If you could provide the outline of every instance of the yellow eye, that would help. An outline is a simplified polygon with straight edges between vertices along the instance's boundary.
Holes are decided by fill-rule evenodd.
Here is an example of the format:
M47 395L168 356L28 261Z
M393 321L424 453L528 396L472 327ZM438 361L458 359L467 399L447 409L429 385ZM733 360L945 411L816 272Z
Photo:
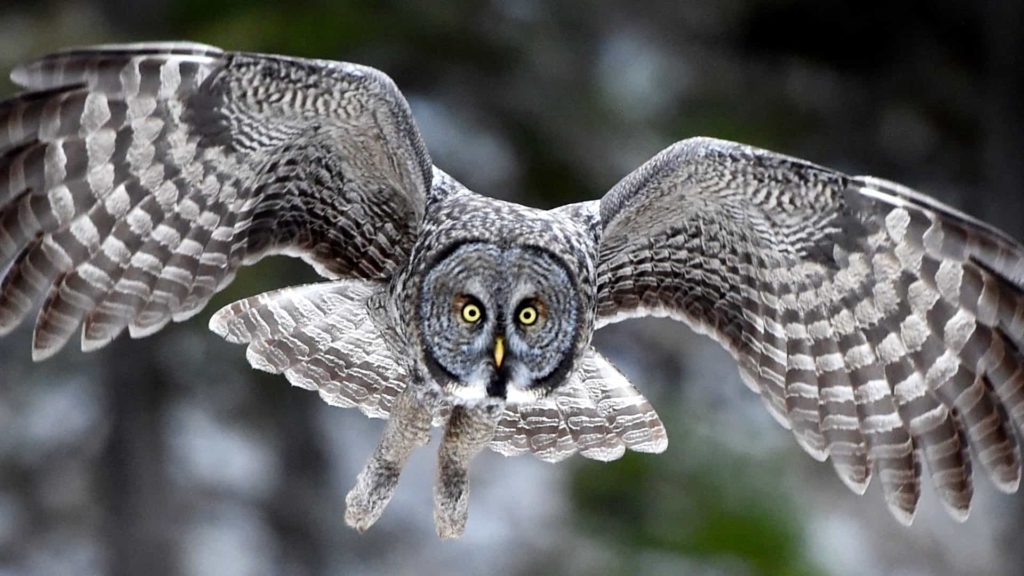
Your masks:
M468 303L462 307L461 313L462 319L468 323L476 323L482 318L482 311L478 305L472 303Z
M533 325L538 320L538 310L533 306L523 306L518 313L518 319L519 323L525 326Z

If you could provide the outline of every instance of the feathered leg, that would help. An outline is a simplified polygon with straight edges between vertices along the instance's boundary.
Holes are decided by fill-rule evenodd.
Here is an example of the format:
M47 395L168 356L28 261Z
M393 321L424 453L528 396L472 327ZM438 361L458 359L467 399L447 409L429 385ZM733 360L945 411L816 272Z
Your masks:
M471 461L492 439L502 410L497 407L469 408L455 405L451 412L439 452L438 474L436 482L434 499L435 525L439 537L446 539L457 538L463 534L468 515L469 482L468 468Z
M413 450L427 443L430 435L432 416L431 408L418 399L410 386L395 400L391 414L375 450L357 478L355 485L346 496L346 507L345 520L348 525L362 533L377 521L394 493L402 469Z

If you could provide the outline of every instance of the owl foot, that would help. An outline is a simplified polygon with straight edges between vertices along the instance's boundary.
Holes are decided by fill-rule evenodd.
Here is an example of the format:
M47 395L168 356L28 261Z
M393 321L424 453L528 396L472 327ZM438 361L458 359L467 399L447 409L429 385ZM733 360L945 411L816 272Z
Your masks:
M469 490L468 467L471 461L492 439L501 410L471 409L456 405L452 410L439 453L438 473L434 491L434 516L437 535L443 539L455 539L463 534L468 516Z
M351 527L360 532L364 532L372 526L379 518L394 493L401 472L401 468L390 463L371 460L359 475L355 485L346 496L345 522Z
M392 412L375 450L358 476L355 485L346 496L345 522L360 533L370 528L380 517L394 493L402 470L409 456L414 449L427 443L431 428L432 410L420 402L408 388L395 401Z

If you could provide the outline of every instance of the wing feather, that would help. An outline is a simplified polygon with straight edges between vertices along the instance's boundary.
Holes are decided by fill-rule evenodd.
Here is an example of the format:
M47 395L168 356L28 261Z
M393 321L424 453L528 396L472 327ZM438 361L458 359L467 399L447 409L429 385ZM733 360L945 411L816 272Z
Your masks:
M382 289L380 283L355 280L340 280L332 282L285 288L235 302L218 311L210 320L210 329L230 342L247 344L246 357L254 368L285 376L293 385L318 392L324 401L334 406L355 407L370 417L386 418L396 397L406 387L408 378L405 369L394 361L385 334L371 317L371 298Z
M377 70L353 64L230 52L193 43L154 43L92 47L62 51L16 68L11 78L27 91L0 104L0 333L10 332L31 311L37 298L46 297L36 320L32 351L37 360L55 354L82 324L82 348L98 349L127 328L135 338L151 334L171 321L191 317L245 265L273 252L301 256L326 276L383 280L408 256L431 189L432 166L405 101L389 78Z
M492 450L507 456L533 453L542 460L553 462L562 460L577 452L587 458L608 461L620 458L627 450L660 453L667 449L667 435L663 425L650 403L617 369L595 350L589 349L581 360L579 368L569 382L553 391L549 396L528 405L508 405L500 420L490 445Z
M762 396L772 415L795 434L801 446L815 457L829 457L845 484L862 494L875 470L891 511L902 523L912 521L920 492L921 461L926 462L937 491L954 518L966 519L973 490L969 444L997 488L1015 491L1020 483L1020 452L1016 435L1024 431L1024 369L1020 348L1024 338L1024 247L1000 231L902 186L873 177L852 177L793 158L728 142L699 138L673 145L623 180L598 203L602 232L599 266L598 326L644 314L670 315L714 336L735 356L745 381Z

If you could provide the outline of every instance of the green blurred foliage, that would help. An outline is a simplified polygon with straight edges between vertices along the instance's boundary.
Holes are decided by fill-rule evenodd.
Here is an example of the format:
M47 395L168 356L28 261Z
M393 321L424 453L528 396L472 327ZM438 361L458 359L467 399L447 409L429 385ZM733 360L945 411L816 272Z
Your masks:
M735 454L725 447L699 448L681 438L690 425L673 422L673 449L661 456L628 453L621 461L609 464L589 463L578 465L572 481L572 493L580 529L596 538L604 540L617 549L620 560L615 573L633 574L643 555L652 551L727 566L738 563L746 573L768 576L810 576L821 573L807 557L802 545L803 527L793 513L800 508L772 479L780 477L785 459L756 458L749 453Z

